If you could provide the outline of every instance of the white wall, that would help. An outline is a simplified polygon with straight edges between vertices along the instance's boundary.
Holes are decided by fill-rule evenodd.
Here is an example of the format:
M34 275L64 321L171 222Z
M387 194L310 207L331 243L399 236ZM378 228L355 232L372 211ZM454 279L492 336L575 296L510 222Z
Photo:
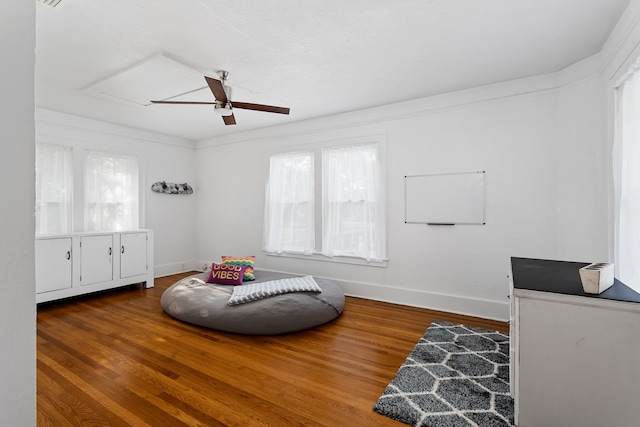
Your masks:
M602 78L594 71L599 63L595 60L558 73L388 106L218 139L198 142L196 167L201 188L198 204L198 236L197 259L209 262L224 254L255 255L258 268L310 274L337 279L348 294L492 318L507 319L509 256L518 256L558 259L602 260L607 254L606 213L596 208L606 197L601 184L603 177L602 161L597 155L603 142ZM276 147L342 139L371 134L385 134L387 142L387 194L388 268L381 268L266 256L261 251L265 172L269 153ZM404 223L404 176L413 174L472 171L486 170L486 226L437 227ZM587 229L590 237L582 238Z
M155 248L155 276L157 277L196 269L195 259L196 223L196 201L199 192L194 167L194 152L193 148L186 149L167 146L155 146L148 151L147 172L147 184L145 188L146 202L146 222L145 227L154 230ZM179 183L188 183L194 190L194 194L188 195L175 195L155 193L150 190L151 184L160 181Z
M0 74L0 179L3 183L2 206L0 210L2 237L0 241L0 287L2 293L0 307L0 426L34 426L36 421L35 408L35 331L34 212L35 201L34 188L34 100L35 2L5 2L0 17L0 55L4 64Z
M598 75L592 75L586 78L564 84L558 92L557 101L558 144L555 153L558 163L558 193L557 197L558 225L558 259L593 262L610 262L608 251L609 228L607 211L609 180L609 159L605 129L606 123L606 98L603 89L603 79ZM576 68L591 64L576 64Z
M137 155L140 161L140 175L142 202L140 227L154 229L155 251L155 277L194 269L196 228L195 221L196 198L198 191L195 181L193 143L188 140L153 133L76 116L40 109L36 110L36 141L41 142L55 143L74 147L74 151L87 150L103 150L127 153ZM181 183L187 182L194 187L194 195L173 195L151 192L151 185L158 181ZM74 231L82 231L83 218L81 209L75 212ZM82 177L83 165L76 163L74 173ZM75 190L80 194L82 187L76 185Z

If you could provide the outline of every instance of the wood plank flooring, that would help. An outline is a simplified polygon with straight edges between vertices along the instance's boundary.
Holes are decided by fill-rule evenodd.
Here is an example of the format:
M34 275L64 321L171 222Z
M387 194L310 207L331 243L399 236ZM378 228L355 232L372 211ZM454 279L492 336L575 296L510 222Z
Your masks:
M37 319L37 426L403 426L374 412L371 408L432 320L437 319L508 331L505 323L349 297L342 315L334 321L314 329L287 335L266 337L229 334L186 324L166 315L159 304L164 290L188 273L156 279L155 288L145 289L139 285L70 300L39 305Z

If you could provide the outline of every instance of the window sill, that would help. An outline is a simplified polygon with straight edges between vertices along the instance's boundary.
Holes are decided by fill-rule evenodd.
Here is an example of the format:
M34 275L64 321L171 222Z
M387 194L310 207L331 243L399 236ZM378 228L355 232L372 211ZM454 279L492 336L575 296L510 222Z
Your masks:
M266 256L286 258L300 259L325 262L347 264L371 267L386 268L387 266L388 260L380 261L368 261L364 259L353 257L343 256L329 257L316 253L309 255L290 253L282 253L280 254L268 252L263 252Z

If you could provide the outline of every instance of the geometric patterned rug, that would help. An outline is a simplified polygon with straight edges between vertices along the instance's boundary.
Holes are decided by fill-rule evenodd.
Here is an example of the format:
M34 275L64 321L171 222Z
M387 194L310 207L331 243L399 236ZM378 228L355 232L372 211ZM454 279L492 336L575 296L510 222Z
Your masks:
M513 400L509 394L509 337L506 333L441 321L435 321L430 325L373 408L376 412L406 424L419 427L505 427L514 425L514 411Z

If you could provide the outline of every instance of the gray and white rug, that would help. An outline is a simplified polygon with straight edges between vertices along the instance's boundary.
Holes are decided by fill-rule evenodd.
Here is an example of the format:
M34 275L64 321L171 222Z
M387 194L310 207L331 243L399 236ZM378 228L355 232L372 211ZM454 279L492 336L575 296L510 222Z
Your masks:
M513 400L509 394L509 336L505 333L441 321L435 321L430 325L373 408L376 412L406 424L418 427L501 427L514 426Z

